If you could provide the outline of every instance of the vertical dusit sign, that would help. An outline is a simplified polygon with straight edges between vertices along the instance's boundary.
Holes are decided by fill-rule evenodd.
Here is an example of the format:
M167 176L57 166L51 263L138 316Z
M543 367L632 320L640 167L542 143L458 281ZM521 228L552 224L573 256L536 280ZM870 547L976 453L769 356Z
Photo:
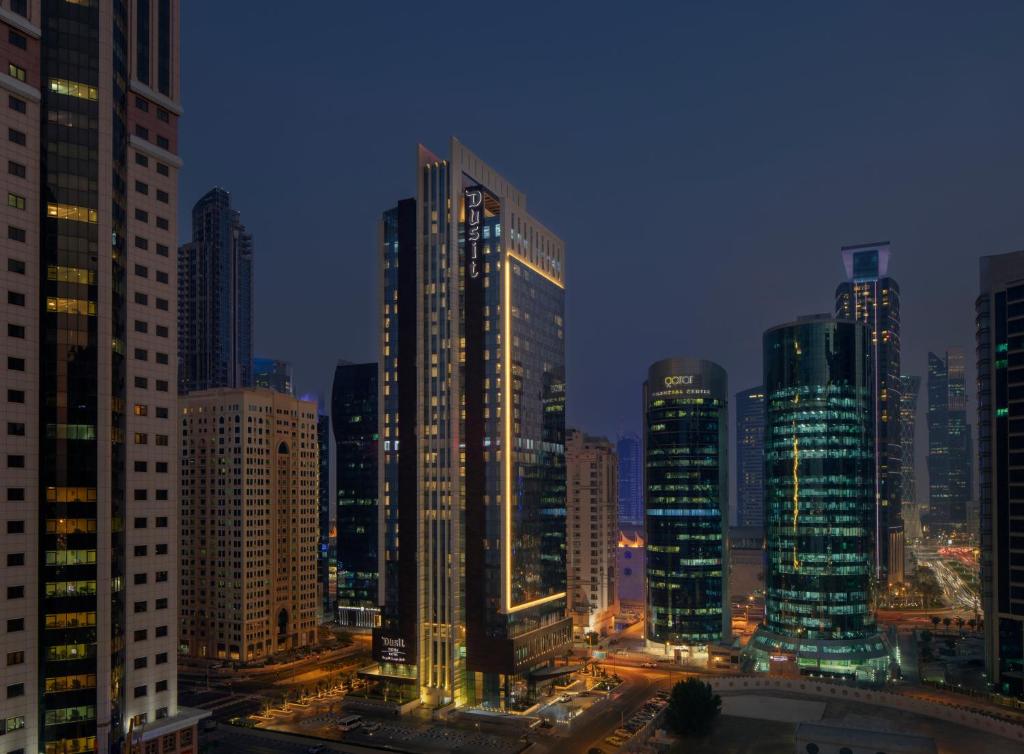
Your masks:
M482 238L483 194L482 186L472 186L465 189L465 229L466 273L467 280L474 280L480 276L481 264L481 252L480 247Z

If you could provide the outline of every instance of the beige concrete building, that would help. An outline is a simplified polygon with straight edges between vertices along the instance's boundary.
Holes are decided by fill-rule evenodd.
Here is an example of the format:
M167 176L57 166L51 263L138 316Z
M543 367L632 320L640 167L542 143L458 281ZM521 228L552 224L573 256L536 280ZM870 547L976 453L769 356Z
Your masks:
M603 437L592 437L572 429L567 431L566 447L567 487L567 576L570 612L573 618L574 633L578 639L588 632L604 634L613 629L618 607L616 585L616 560L619 539L618 518L618 458L613 444Z
M194 657L248 661L263 658L278 652L317 643L318 446L316 404L269 390L220 388L180 397L181 486L182 519L181 644L184 652Z

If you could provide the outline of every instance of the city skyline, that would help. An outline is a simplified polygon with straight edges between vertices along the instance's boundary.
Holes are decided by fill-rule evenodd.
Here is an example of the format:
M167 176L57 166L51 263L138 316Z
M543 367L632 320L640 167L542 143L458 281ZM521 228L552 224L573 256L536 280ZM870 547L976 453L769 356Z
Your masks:
M574 387L566 421L609 437L641 428L639 404L614 401L643 381L643 365L677 352L702 353L726 367L737 386L758 384L758 342L763 329L792 315L785 301L805 295L802 311L828 311L840 269L835 249L864 238L888 237L894 245L893 272L903 287L904 373L925 374L928 351L954 345L970 348L975 256L1024 248L1024 236L1017 227L1011 183L1024 165L1024 151L1009 128L1021 103L1002 100L999 110L987 105L1024 65L1006 30L1024 24L1024 9L1001 3L982 16L931 6L924 16L888 9L882 24L853 11L833 8L786 13L779 41L757 39L769 11L670 10L656 31L628 19L620 33L635 46L641 33L681 35L690 54L669 52L587 72L572 61L575 55L597 66L593 47L572 35L564 52L553 52L516 75L534 77L542 64L553 65L560 75L537 93L563 124L573 108L553 102L571 81L585 130L532 126L518 137L504 126L494 129L494 109L457 117L406 86L383 102L360 79L339 73L350 56L366 55L365 70L379 64L382 76L397 73L385 53L367 51L377 12L358 8L342 22L334 9L324 9L310 47L326 46L325 37L339 33L353 46L276 73L281 61L247 52L275 39L277 12L257 12L240 19L228 6L183 10L183 35L187 39L185 108L204 112L204 120L184 118L182 204L188 206L211 185L224 181L260 243L256 350L293 360L302 388L325 392L337 357L363 362L374 358L373 227L379 209L400 191L417 143L441 143L453 133L519 183L531 183L533 211L589 256L566 271L573 290L568 300L567 370ZM666 204L681 207L685 220L669 254L649 232L624 221L640 211L640 192L606 188L606 168L592 154L618 139L645 142L623 166L623 180L641 186L656 178ZM331 140L339 118L346 143L368 140L370 150L312 157L305 146L293 157L248 165L243 158L257 138L318 143L294 130L302 127ZM238 136L223 128L266 81L282 82L290 109L311 107L308 118L257 117L251 133ZM296 302L286 316L368 323L339 334L329 350L288 338L289 319L272 323L274 291ZM260 190L267 169L286 183L303 177L322 158L345 179L321 197ZM646 74L682 78L679 98L664 102L626 91L626 82ZM741 290L751 303L749 320L704 318L724 291ZM687 297L673 297L664 286L694 264L706 265L707 279ZM657 119L600 126L616 97L640 113L660 112ZM392 19L394 42L422 48L417 10L407 19ZM760 125L750 133L729 127L738 151L731 155L715 129L754 117ZM861 56L861 42L901 50L895 60L873 63ZM727 59L746 46L767 62L760 73ZM716 72L713 91L687 70L693 54ZM864 77L853 93L821 93L827 79ZM605 366L589 333L599 331L622 357ZM528 11L494 41L503 49L519 39L516 30L538 18ZM803 56L814 56L821 70L784 84ZM608 291L614 282L617 298L631 301L631 317L612 312ZM305 95L326 85L346 95L310 103ZM546 40L565 19L554 8L540 29ZM337 300L327 280L351 280L351 292ZM748 74L769 91L754 96L742 82ZM616 248L629 248L634 265L617 265ZM575 186L568 195L557 187L570 175ZM356 116L381 106L386 118ZM314 74L307 84L293 80L295 71ZM940 168L929 163L935 148L944 154ZM954 97L966 103L952 112L945 105ZM702 322L680 332L671 322ZM227 27L238 30L237 41L222 38ZM872 105L877 99L888 109L883 119ZM254 69L252 76L235 76L243 65ZM634 336L632 322L644 322L644 332ZM986 56L972 55L984 37ZM217 53L226 42L238 56ZM973 400L973 363L967 379Z

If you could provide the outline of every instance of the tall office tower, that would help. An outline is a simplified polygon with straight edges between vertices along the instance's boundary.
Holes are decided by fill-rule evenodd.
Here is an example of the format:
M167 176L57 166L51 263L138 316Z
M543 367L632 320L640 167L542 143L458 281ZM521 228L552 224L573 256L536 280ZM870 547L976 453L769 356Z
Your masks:
M929 448L928 463L929 485L929 519L932 523L945 524L964 523L971 487L971 441L966 408L966 385L963 350L950 347L943 356L928 353L928 428Z
M669 358L652 364L642 391L645 419L644 454L647 551L647 609L645 637L648 649L674 653L677 658L690 652L690 648L730 637L731 615L728 598L728 550L726 539L728 528L728 392L726 371L713 362L688 358Z
M181 651L189 656L246 662L317 642L318 621L316 558L318 494L317 405L269 390L220 388L188 394L179 400L181 455Z
M841 251L847 279L837 287L835 298L835 318L853 320L863 323L868 329L870 337L869 357L872 374L872 388L875 466L875 520L873 530L875 574L881 584L899 584L893 572L903 572L902 560L889 550L889 543L899 538L898 531L902 529L901 505L902 457L900 342L900 292L897 282L887 275L890 252L888 241L882 243L843 247Z
M763 340L764 382L766 397L765 450L765 492L767 545L766 618L748 645L760 670L766 670L771 658L783 657L802 668L828 674L874 678L888 666L887 649L879 636L869 604L870 581L874 562L872 535L875 520L873 371L871 357L871 330L858 322L834 319L826 314L805 317L766 331Z
M270 389L289 395L294 395L294 386L292 366L290 362L276 359L256 357L254 361L253 386Z
M0 453L3 457L3 520L0 541L5 558L0 680L0 738L4 752L120 751L128 734L149 743L166 734L182 752L195 750L197 714L177 706L177 453L173 395L177 354L173 336L176 287L170 251L176 236L178 95L178 2L75 3L46 0L2 0L0 10L6 68L0 74L5 106L1 110L6 200L0 208L6 363L0 373Z
M339 361L335 371L332 393L332 420L336 449L337 605L337 616L341 625L370 629L377 624L379 612L379 565L378 424L378 369L376 363L355 364Z
M994 691L1011 696L1024 697L1024 568L1024 516L1024 488L1019 483L1024 477L1024 467L1019 450L1024 429L1024 403L1017 398L1024 394L1024 371L1018 367L1024 363L1024 250L980 258L980 294L976 303L981 579L981 592L984 615L987 673Z
M920 392L921 380L920 376L912 376L902 375L901 380L900 413L902 454L901 459L902 470L901 495L903 504L920 502L917 498L915 459L915 437L918 397Z
M222 387L252 387L253 381L253 238L241 222L239 212L231 207L230 194L222 188L213 188L197 201L192 210L192 241L180 247L178 253L178 300L179 394Z
M334 521L331 508L330 437L331 431L330 416L319 411L317 416L318 494L318 524L317 571L321 597L321 618L325 620L333 620L336 601L336 554L331 552L332 529Z
M738 392L735 397L736 431L736 473L737 481L736 526L741 527L763 528L764 524L764 389L759 386Z
M504 710L525 709L531 702L537 678L563 671L549 667L571 645L572 619L566 615L564 418L564 243L527 214L527 197L454 138L448 160L419 148L415 197L384 213L381 228L381 367L382 626L374 632L373 650L380 665L377 677L432 706L469 704Z
M644 525L643 497L642 441L638 434L629 432L622 435L618 438L616 450L619 465L618 472L618 507L620 524L626 529Z
M616 558L619 540L618 513L618 461L614 446L605 438L588 436L576 430L568 430L566 440L567 526L566 567L570 610L576 635L581 638L588 633L606 634L613 629L617 612L616 571Z

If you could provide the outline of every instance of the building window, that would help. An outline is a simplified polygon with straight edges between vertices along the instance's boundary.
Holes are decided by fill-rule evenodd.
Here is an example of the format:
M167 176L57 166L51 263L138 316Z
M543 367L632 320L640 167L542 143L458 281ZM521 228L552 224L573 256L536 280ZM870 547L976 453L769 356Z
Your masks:
M23 50L27 49L27 38L13 29L9 29L9 43Z
M7 468L25 468L25 455L7 455Z
M27 141L27 138L25 133L13 128L9 128L9 141L22 146L26 145Z
M169 149L170 147L169 141L165 136L158 135L156 139L157 142L157 146L163 149Z
M25 165L9 160L8 163L8 174L21 178L26 178L26 169Z
M20 274L25 274L26 270L26 266L24 261L12 258L8 258L8 271Z
M136 69L135 73L138 80L146 85L150 85L150 5L149 0L138 0L136 16ZM141 110L148 111L148 104L144 99L137 97L136 104Z
M169 196L167 192L162 190L157 190L156 196L158 201L165 203L169 203Z
M16 586L9 586L7 589L7 599L20 599L24 598L24 585L18 585Z
M25 436L25 424L17 422L8 422L7 426L8 428L8 435L15 436Z
M7 653L6 658L6 662L7 666L10 666L24 664L25 660L25 655L24 651L15 651Z
M8 402L25 404L25 392L22 390L9 389L7 394ZM11 434L10 429L12 425L9 422L8 426L9 434ZM23 430L24 425L21 425Z
M7 686L6 693L8 699L20 697L24 695L24 683L18 683Z
M27 105L25 101L12 95L9 95L9 108L21 113L26 113L27 109Z
M23 210L25 209L25 197L9 192L8 195L8 207Z
M156 217L156 226L160 229L169 230L169 223L168 219L160 217Z
M27 0L11 0L10 5L12 12L27 18L28 14L28 5Z
M12 323L8 323L8 336L16 338L23 339L27 336L25 334L26 332L25 327L21 325L16 325Z
M148 157L136 151L135 156L135 163L143 167L148 167Z
M169 176L169 167L165 164L158 161L156 167L158 174L165 176Z
M24 294L18 292L12 291L8 291L8 303L12 305L20 306L25 307L25 298Z
M24 69L11 62L9 64L9 75L14 78L22 82L26 81L26 73Z
M148 129L142 126L137 124L135 128L135 135L143 139L148 140L149 136Z
M13 226L8 226L8 239L22 243L26 241L26 232L24 229Z
M158 89L161 94L170 97L171 93L170 77L171 73L171 27L172 23L171 12L171 0L158 0L157 23L158 21L157 37Z
M7 619L7 633L19 632L24 630L24 619L22 618Z
M25 371L25 361L23 358L13 357L8 357L8 369L15 371Z
M24 553L7 553L7 567L19 567L25 565L25 560Z
M146 697L147 693L147 686L144 685L135 687L133 693L134 693L134 698Z
M135 190L136 192L144 195L148 195L149 191L149 187L146 183L139 181L135 181Z

